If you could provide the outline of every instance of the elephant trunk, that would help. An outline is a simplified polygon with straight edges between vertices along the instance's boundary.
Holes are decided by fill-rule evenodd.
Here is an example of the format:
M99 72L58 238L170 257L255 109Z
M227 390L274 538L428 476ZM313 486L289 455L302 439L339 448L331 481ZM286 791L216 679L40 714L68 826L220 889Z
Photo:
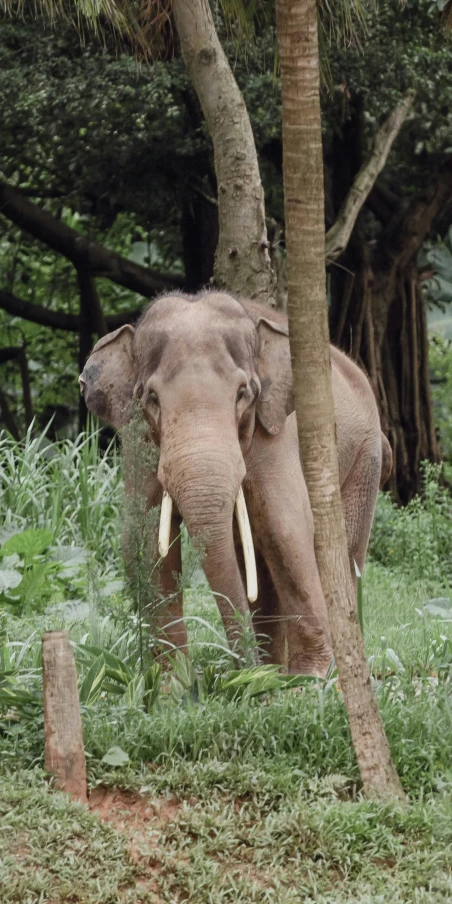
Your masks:
M229 640L235 640L240 633L240 627L234 615L236 609L242 616L249 612L248 602L236 556L233 535L233 514L245 472L245 466L238 442L221 447L218 440L221 431L210 426L207 431L198 431L195 443L188 443L186 435L182 443L167 433L161 448L159 479L167 493L175 502L192 538L204 554L203 567L212 590L217 595L217 601ZM170 503L165 495L162 510L162 519L167 518ZM161 553L165 553L166 537L164 528L160 535ZM245 542L249 543L244 524Z

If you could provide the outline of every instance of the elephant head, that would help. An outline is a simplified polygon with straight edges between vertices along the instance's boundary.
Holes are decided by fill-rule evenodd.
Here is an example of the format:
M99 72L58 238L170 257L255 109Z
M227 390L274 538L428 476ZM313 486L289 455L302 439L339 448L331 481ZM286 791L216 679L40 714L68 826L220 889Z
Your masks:
M235 507L244 546L250 546L249 529L241 488L246 471L246 458L251 448L256 429L275 434L282 430L287 416L293 409L290 356L285 317L254 302L240 302L228 294L208 290L195 296L176 294L160 298L149 307L135 328L125 326L106 336L97 343L79 380L88 408L119 429L128 421L134 396L140 402L153 439L160 447L158 478L165 492L160 539L163 553L167 544L167 517L174 501L192 537L201 534L206 545L204 567L212 589L220 595L224 594L241 613L249 609L233 542L233 516ZM256 597L251 562L247 567L248 597Z

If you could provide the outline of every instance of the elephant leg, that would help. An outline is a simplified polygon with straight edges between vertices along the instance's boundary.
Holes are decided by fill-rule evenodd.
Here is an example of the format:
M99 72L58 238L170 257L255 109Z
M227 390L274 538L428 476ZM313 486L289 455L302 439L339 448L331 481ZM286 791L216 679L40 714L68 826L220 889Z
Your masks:
M354 561L362 574L373 519L382 470L380 450L370 452L363 449L358 456L356 461L341 489L341 493L346 529L351 571L355 578Z
M261 622L266 634L270 635L269 651L272 660L279 663L290 672L324 675L331 663L332 655L327 611L315 558L313 522L306 486L298 454L295 421L274 437L254 444L252 454L247 462L247 476L244 487L254 537L264 559L269 579L263 589L263 615ZM261 590L259 586L258 607Z
M162 653L166 651L170 653L177 649L188 652L186 627L183 618L183 593L179 588L179 579L182 571L181 542L180 532L181 526L181 520L179 516L172 516L170 539L170 546L167 556L162 560L158 575L158 583L160 591L160 598L152 614L150 625L160 643Z
M170 534L170 547L167 555L161 562L158 568L154 568L157 552L157 540L158 524L155 524L146 554L145 574L138 574L139 583L145 590L148 579L152 587L149 602L146 602L146 592L144 596L142 616L148 627L151 637L156 639L158 653L162 654L174 652L175 648L187 653L187 634L183 616L183 594L179 587L179 579L182 571L180 530L182 518L173 510ZM122 538L122 545L126 571L132 585L137 579L135 573L136 567L140 573L143 566L136 558L139 554L130 538L133 532L128 525L130 521L130 515L125 521ZM162 499L162 488L155 474L150 476L143 491L145 498L147 511L160 504ZM126 495L133 496L133 486L128 485L126 471Z
M280 664L284 672L288 671L288 652L285 634L286 622L278 617L279 608L277 592L264 557L261 553L257 550L256 559L259 593L257 602L252 607L253 626L263 661Z
M277 597L275 588L264 558L259 549L255 547L255 553L259 595L257 601L249 604L253 628L259 648L260 657L265 662L276 662L272 650L273 632L276 620L274 614ZM237 526L234 524L234 538L237 560L244 585L246 585L246 574L242 544Z

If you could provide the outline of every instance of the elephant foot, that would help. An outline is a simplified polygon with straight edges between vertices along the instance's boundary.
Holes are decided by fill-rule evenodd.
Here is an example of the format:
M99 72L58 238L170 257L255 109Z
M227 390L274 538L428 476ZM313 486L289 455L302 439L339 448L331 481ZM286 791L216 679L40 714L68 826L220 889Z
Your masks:
M321 678L325 678L333 660L333 654L331 650L327 649L317 654L303 652L295 654L290 657L288 672L290 674L298 674L317 677Z

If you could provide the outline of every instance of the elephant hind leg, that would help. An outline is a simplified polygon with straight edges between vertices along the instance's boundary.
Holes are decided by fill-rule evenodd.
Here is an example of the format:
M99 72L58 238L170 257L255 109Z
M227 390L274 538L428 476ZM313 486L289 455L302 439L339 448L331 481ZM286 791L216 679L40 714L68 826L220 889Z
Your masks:
M389 478L393 468L393 455L391 447L385 435L382 432L381 436L382 456L382 461L380 483L380 488L383 488Z
M376 502L382 471L382 460L380 450L368 452L363 448L358 456L354 465L341 489L341 494L345 520L351 570L354 577L354 561L362 573L375 510Z

